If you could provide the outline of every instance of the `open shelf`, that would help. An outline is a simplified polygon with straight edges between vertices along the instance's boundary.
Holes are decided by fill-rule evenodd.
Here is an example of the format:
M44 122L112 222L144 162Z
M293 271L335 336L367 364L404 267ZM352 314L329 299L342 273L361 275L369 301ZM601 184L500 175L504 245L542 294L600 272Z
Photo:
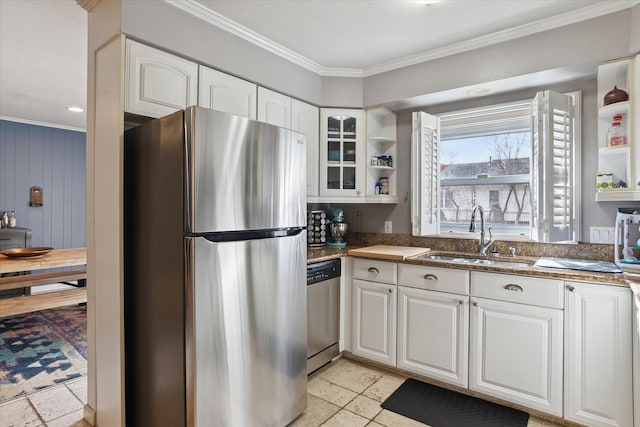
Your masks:
M367 203L398 203L396 187L396 146L396 114L389 110L383 107L376 107L367 110L366 114L367 120L367 158L369 162L367 169L365 198ZM376 184L386 177L388 184L388 194L376 194ZM392 157L393 161L392 166L370 164L375 162L375 158L380 156Z

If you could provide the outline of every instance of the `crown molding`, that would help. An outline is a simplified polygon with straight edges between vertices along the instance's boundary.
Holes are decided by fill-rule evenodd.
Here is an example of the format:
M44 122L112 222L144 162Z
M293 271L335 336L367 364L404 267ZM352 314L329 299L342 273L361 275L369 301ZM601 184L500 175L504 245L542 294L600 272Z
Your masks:
M633 3L626 0L618 0L597 3L593 5L552 17L508 29L491 34L448 45L441 48L433 49L416 54L364 68L363 73L364 77L370 76L432 60L504 42L518 38L576 23L629 8ZM635 1L640 4L640 0Z
M76 0L77 4L88 12L91 12L92 10L101 0Z
M0 120L32 125L60 129L79 132L86 133L86 128L81 128L63 125L58 124L35 121L26 119L4 116L0 116Z
M204 6L193 0L165 0L165 2L234 35L239 37L251 43L286 59L300 66L321 75L325 68L311 60L267 38L216 12Z
M281 45L202 5L195 0L163 0L167 3L215 26L315 73L322 76L339 77L367 77L424 62L484 47L591 19L604 15L626 9L640 4L640 0L614 0L601 2L580 9L494 33L437 48L363 68L347 68L325 67L288 48ZM76 0L79 4L86 3L96 3L101 0Z

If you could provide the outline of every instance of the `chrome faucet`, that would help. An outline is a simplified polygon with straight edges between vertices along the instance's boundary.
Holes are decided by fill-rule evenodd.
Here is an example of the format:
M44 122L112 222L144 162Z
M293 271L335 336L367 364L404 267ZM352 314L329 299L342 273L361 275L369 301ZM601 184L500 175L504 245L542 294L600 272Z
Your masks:
M481 228L480 233L480 238L478 244L479 255L487 255L487 251L494 242L492 239L491 227L488 228L489 236L489 240L485 240L485 229L484 214L483 209L481 205L475 205L472 210L471 219L469 230L471 232L475 232L475 219L476 211L478 211L480 215Z

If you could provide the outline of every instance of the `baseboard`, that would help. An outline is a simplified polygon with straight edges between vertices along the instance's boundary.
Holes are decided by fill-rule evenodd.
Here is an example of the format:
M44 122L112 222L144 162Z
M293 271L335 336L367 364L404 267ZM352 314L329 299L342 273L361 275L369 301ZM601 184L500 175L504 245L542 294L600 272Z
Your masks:
M84 405L83 410L83 419L92 426L95 426L96 420L96 414L94 410L90 407L88 405Z

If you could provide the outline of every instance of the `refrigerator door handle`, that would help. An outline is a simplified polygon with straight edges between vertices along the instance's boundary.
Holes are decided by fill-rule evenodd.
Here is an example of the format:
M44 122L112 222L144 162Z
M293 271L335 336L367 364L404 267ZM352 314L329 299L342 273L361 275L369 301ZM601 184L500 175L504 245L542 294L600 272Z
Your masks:
M242 241L275 238L296 236L302 233L306 229L303 227L294 227L290 228L273 229L263 230L249 230L226 232L193 233L185 237L202 237L211 242L223 242Z

